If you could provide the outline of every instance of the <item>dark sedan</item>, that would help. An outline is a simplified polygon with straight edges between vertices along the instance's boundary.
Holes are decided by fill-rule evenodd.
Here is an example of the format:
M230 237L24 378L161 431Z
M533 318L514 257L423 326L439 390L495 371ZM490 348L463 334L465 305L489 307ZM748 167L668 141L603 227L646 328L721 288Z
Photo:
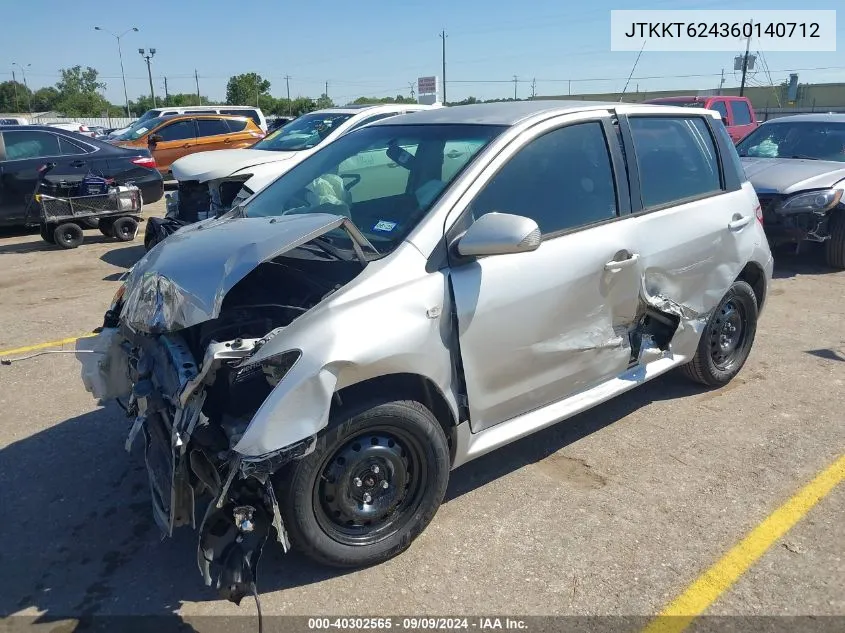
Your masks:
M0 128L0 227L38 223L39 215L32 199L36 184L38 168L48 162L56 165L49 178L71 182L80 180L91 174L113 179L121 184L133 184L140 189L144 203L149 204L162 198L164 192L162 178L149 151L141 148L125 149L100 140L51 127L29 125Z

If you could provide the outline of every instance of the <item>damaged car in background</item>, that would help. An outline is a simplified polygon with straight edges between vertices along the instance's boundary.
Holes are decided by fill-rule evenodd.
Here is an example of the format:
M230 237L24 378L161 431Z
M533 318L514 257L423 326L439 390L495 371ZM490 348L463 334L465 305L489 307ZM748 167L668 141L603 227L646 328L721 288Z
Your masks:
M226 149L189 156L174 162L172 172L178 183L178 190L168 196L166 217L162 218L151 218L146 225L144 244L147 250L183 226L222 214L268 184L322 147L349 132L375 121L433 107L421 104L371 104L329 108L305 114L273 132L247 149Z
M183 228L146 254L131 270L107 311L99 335L77 342L84 384L96 399L120 401L129 419L127 446L143 446L155 518L166 536L184 524L198 529L197 562L206 583L234 602L255 589L256 566L267 540L299 549L318 562L342 568L383 562L405 550L433 518L444 496L451 470L504 445L566 419L675 368L704 385L723 386L739 372L750 352L772 272L772 258L761 226L758 201L724 127L709 112L657 106L532 101L437 109L377 122L329 144L224 216Z
M805 114L778 118L766 122L736 145L746 174L756 191L762 206L765 230L772 247L789 244L798 251L805 242L824 243L826 264L837 269L845 269L845 126L845 114Z

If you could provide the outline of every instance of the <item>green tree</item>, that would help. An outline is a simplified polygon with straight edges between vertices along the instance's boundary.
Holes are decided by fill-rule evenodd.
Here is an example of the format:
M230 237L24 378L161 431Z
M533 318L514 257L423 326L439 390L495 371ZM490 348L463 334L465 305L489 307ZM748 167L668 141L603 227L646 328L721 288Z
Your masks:
M416 103L416 100L409 97L405 97L401 95L397 95L394 97L360 97L353 102L355 104L380 104L395 103L399 104L406 103Z
M106 87L105 83L98 81L98 73L93 67L87 67L83 70L79 64L70 68L60 70L62 78L55 86L60 96L55 108L67 116L100 116L104 111L108 111L111 105L99 91Z
M34 112L41 112L53 110L55 109L59 101L61 95L57 89L53 87L44 87L34 92L32 96L32 108Z
M14 81L5 81L0 83L0 112L15 113L25 112L27 109L27 96L32 94L21 82Z
M230 105L251 105L259 102L262 95L269 95L269 91L271 83L256 73L246 73L240 75L232 76L228 81L226 91L226 103Z
M334 102L332 100L327 94L323 93L314 103L315 107L314 109L322 109L332 107L334 106Z

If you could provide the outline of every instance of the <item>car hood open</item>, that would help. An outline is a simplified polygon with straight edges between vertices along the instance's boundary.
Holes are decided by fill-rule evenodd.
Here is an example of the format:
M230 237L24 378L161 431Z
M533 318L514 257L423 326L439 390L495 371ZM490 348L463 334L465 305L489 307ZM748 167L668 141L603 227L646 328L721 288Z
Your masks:
M171 169L174 178L178 181L190 180L194 181L205 182L229 176L240 170L261 164L282 161L292 158L298 152L293 152L247 149L227 149L195 153L179 159L172 164Z
M132 328L141 332L158 333L177 331L216 318L219 314L225 295L250 272L263 262L274 258L334 229L344 228L357 243L372 248L351 220L343 216L313 213L269 218L244 218L229 215L185 227L151 250L134 265L126 281L121 318Z
M741 161L746 175L758 193L771 193L790 194L805 190L832 187L845 178L845 163L829 161L802 159L742 157Z

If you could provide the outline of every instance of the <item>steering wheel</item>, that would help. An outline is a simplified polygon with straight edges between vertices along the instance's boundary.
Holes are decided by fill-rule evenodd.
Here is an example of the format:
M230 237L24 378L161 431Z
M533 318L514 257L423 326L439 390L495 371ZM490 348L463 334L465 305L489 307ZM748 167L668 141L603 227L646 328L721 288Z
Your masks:
M344 181L344 190L349 191L361 181L361 176L358 174L344 174L340 176ZM347 183L345 179L350 179L352 182Z

